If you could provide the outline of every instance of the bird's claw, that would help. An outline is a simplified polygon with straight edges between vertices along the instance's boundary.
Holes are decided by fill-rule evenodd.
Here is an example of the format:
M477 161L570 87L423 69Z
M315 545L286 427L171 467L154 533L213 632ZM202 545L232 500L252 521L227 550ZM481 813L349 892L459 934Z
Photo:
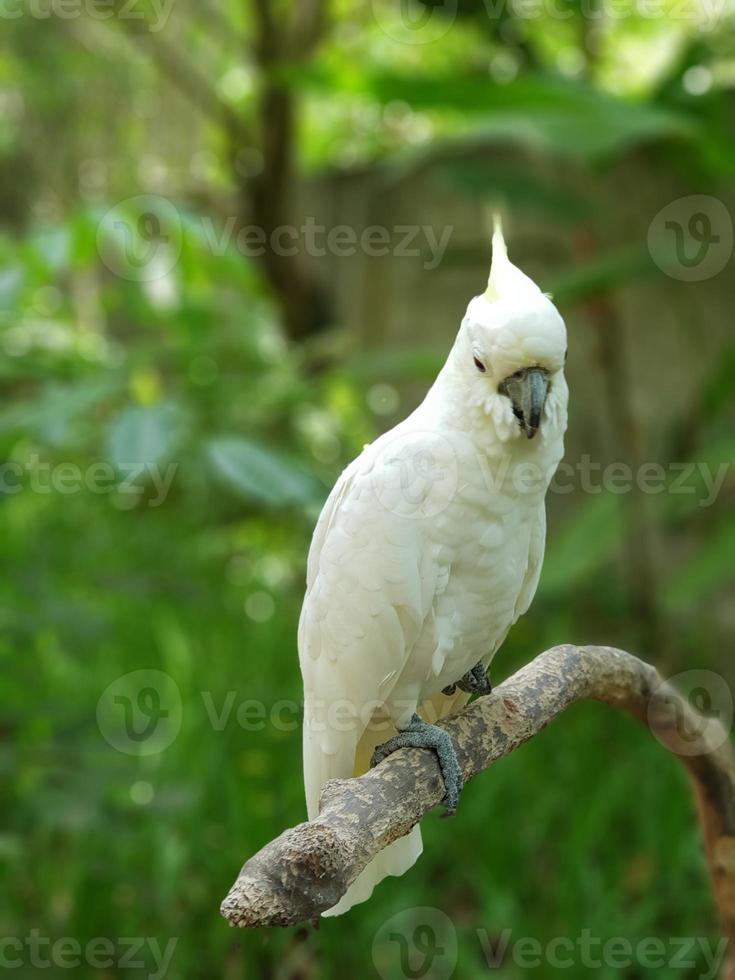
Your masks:
M481 663L478 663L458 681L443 689L443 693L447 695L451 695L455 693L457 688L467 693L481 695L486 695L492 693L492 686L489 675Z
M431 748L436 753L445 787L445 795L442 801L447 816L455 812L463 785L463 778L453 743L448 733L441 728L425 721L418 714L414 714L408 726L402 730L395 736L376 748L372 756L371 765L375 766L393 752L401 748Z

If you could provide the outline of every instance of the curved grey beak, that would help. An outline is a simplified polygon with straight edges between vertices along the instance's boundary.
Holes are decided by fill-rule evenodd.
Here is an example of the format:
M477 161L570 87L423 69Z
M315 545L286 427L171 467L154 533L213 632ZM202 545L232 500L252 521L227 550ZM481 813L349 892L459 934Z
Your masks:
M548 391L549 382L548 373L544 369L536 367L519 370L505 379L498 388L499 393L503 394L510 398L515 416L519 419L521 426L530 440L534 437L539 427Z

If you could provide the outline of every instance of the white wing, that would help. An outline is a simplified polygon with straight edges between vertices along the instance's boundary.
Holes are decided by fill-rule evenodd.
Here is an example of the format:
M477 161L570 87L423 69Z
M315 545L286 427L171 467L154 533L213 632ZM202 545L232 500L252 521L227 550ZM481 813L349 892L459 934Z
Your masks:
M543 504L539 507L534 523L531 528L529 547L528 565L515 608L514 623L528 610L536 592L542 568L545 549L546 529L546 519L545 508Z
M399 507L392 507L389 461L380 451L380 439L345 471L329 497L316 528L308 560L307 589L299 626L299 654L305 693L304 748L304 774L310 818L316 814L320 790L327 778L352 776L357 746L375 707L389 695L431 611L435 592L436 564L427 545L422 520L407 517L403 498ZM390 732L375 740L383 742Z
M364 731L374 708L389 696L422 630L431 629L437 570L420 512L427 495L396 492L395 472L391 472L391 452L382 452L391 438L390 433L364 452L343 474L328 499L314 533L307 566L307 590L299 626L299 654L305 693L303 746L304 776L309 819L317 816L320 792L327 779L349 776L368 767L373 747L389 738L394 729ZM375 885L386 876L403 874L418 858L423 848L419 826L378 853L351 885L339 903L325 914L340 914L370 896Z

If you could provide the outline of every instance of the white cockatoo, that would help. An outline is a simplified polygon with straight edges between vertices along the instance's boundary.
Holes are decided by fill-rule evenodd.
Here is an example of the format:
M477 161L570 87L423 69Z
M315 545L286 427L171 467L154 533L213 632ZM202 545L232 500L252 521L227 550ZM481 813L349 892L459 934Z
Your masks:
M307 589L299 625L299 655L304 684L303 765L309 819L317 816L321 789L329 778L355 776L367 770L378 746L377 760L401 745L428 746L436 750L445 784L447 809L454 810L462 780L451 739L432 723L464 704L472 692L488 692L486 670L512 624L529 608L538 583L545 546L545 494L563 453L568 391L563 371L567 347L565 324L551 300L508 259L500 224L496 221L490 277L485 294L472 298L446 362L421 405L406 419L372 443L345 469L329 496L315 529L308 559ZM367 899L384 876L402 874L415 863L422 850L419 826L381 851L357 877L339 903L323 914L336 915Z

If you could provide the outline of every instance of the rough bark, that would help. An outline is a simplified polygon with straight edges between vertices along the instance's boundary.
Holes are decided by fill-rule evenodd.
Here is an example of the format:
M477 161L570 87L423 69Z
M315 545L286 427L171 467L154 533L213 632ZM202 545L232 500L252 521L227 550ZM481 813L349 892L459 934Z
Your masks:
M584 699L597 700L626 711L654 731L658 739L687 766L694 786L707 856L724 935L735 940L735 752L720 722L703 716L649 665L625 652L607 647L562 645L546 651L486 696L478 699L441 723L454 741L465 782L529 740L570 705ZM444 788L434 752L421 749L401 749L360 778L332 780L323 789L318 818L285 831L246 863L220 909L232 926L286 926L312 919L338 901L354 878L377 852L408 831L443 798Z

